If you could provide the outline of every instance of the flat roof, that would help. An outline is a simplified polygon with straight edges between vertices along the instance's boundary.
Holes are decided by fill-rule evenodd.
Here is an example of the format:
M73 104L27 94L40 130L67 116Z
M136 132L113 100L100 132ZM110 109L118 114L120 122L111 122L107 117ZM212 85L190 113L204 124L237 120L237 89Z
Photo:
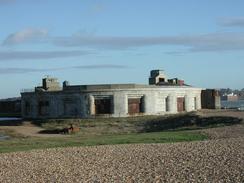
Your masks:
M188 88L192 86L184 85L183 86L177 85L154 85L136 84L98 84L96 85L75 85L65 86L63 89L63 91L76 90L82 91L83 90L92 90L115 89L125 89L148 88L172 88L176 87L177 88L181 87L183 88L187 87Z
M197 88L199 87L194 87L187 85L182 85L184 86L178 85L155 85L137 84L97 84L95 85L71 85L65 86L60 90L54 90L48 91L44 90L42 91L28 90L24 90L20 93L22 94L27 93L31 94L30 93L34 94L37 93L52 93L69 92L96 91L112 90L129 89L156 89L163 88L167 89L174 88Z

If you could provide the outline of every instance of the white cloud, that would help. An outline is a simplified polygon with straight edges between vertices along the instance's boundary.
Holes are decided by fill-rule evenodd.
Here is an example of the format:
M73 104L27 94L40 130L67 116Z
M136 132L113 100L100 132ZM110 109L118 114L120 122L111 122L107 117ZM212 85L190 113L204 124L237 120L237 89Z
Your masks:
M149 46L154 46L158 45L165 46L169 45L172 46L179 46L189 49L187 50L192 52L207 51L221 51L240 50L244 49L244 32L236 33L230 32L225 33L216 33L197 35L191 35L169 36L147 37L132 37L98 36L80 36L60 37L56 37L52 39L54 44L57 46L74 47L100 48L105 49L120 49L135 48Z
M46 68L42 69L38 68L39 69L35 68L0 68L0 75L9 74L20 74L36 72L44 72L46 73L50 71L64 70L71 69L84 69L82 70L91 69L124 69L129 68L129 67L125 65L107 64L95 64L93 65L81 65L69 67L61 68Z
M0 0L0 4L3 4L15 2L17 0Z
M85 51L78 51L74 50L76 51L10 51L0 52L0 61L14 60L33 59L48 59L59 58L63 58L79 56L91 54L93 54L93 52Z
M47 36L48 32L46 30L36 29L28 29L11 35L2 43L5 45L13 45L19 43L24 43L30 41L30 40L36 43L40 42L41 40L45 40L49 44L60 47L82 47L88 49L108 49L106 50L118 49L120 50L125 49L145 47L154 46L179 46L185 49L181 52L212 52L225 51L244 50L244 32L221 32L205 34L195 35L187 35L165 36L143 36L145 37L129 36L125 37L119 36L97 36L93 33L89 33L85 31L75 34L71 36L61 37L57 37ZM1 61L1 55L0 58Z
M122 69L129 68L129 67L125 65L109 64L99 64L95 65L90 65L76 66L71 68L78 69Z
M90 10L93 15L96 15L104 11L105 10L105 6L104 3L99 2L95 2L92 6Z
M12 73L17 74L19 74L33 72L37 72L48 71L44 69L25 68L0 68L0 74L14 74Z
M226 18L223 18L218 21L218 24L222 26L233 27L244 27L244 17L230 17Z
M48 31L45 29L34 29L30 28L28 29L27 29L17 32L11 34L3 41L3 45L12 45L22 43L29 42L27 41L40 40L42 38L46 37L48 35Z

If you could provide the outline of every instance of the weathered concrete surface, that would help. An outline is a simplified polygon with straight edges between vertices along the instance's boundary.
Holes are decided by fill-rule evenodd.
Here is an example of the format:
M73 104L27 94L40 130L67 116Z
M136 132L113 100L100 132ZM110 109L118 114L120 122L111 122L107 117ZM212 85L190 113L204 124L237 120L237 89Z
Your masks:
M129 116L128 111L128 98L142 98L143 104L142 103L143 112L135 115L153 115L172 114L177 113L177 97L183 97L185 100L185 108L187 112L191 111L201 109L201 88L183 87L172 87L154 86L152 87L143 88L113 89L102 89L79 91L75 90L51 92L38 92L22 93L22 114L24 118L39 118L43 117L46 118L75 117L94 117L95 111L94 102L96 98L111 98L112 104L111 102L112 113L108 115L101 115L99 116L118 117L124 117ZM48 106L43 106L41 111L39 103L41 101L48 102ZM168 105L169 111L166 110L166 105ZM168 98L168 104L166 104L166 98ZM28 104L30 109L27 108Z

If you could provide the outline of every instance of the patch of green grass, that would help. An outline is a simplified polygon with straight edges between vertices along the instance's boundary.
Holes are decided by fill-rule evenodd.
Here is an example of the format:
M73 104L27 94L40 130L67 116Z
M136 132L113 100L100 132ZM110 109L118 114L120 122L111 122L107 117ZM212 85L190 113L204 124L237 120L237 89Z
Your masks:
M13 137L9 140L4 141L0 141L0 152L24 151L34 149L40 149L58 147L81 146L106 145L111 144L120 144L143 143L161 143L203 140L208 137L196 131L197 129L201 129L239 124L242 119L222 116L208 117L203 117L199 116L194 113L186 113L188 114L183 114L164 116L145 116L121 118L105 118L83 119L59 119L39 120L33 121L33 124L37 125L45 129L44 131L52 133L59 129L67 127L71 124L82 129L79 133L69 136L64 135L63 137L55 138L33 138L35 137L24 138L13 132L9 131L2 133ZM14 121L14 125L21 125L15 122Z
M205 135L193 132L179 131L181 132L164 132L142 133L131 134L115 135L105 135L85 136L81 136L73 135L70 137L65 136L58 138L26 138L12 139L4 141L0 141L0 153L20 151L24 151L36 149L41 149L59 147L83 146L87 146L119 144L145 143L167 143L187 141L192 141L208 139Z
M67 127L71 124L81 128L81 135L87 135L94 134L92 135L112 134L123 134L151 132L174 131L190 130L203 129L217 127L227 126L237 124L241 122L241 119L237 118L224 116L206 117L202 117L192 112L193 113L180 114L176 115L154 116L143 116L120 118L105 118L83 119L53 119L36 121L32 122L48 130L61 129Z

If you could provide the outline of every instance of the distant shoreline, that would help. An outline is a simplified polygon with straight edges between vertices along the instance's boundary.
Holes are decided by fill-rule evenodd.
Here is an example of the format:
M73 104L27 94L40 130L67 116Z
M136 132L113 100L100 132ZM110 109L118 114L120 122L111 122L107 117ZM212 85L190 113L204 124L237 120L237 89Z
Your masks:
M232 109L244 108L244 100L230 101L223 101L222 99L221 103L221 107L223 108Z
M13 121L20 120L23 118L11 117L0 117L0 121Z

